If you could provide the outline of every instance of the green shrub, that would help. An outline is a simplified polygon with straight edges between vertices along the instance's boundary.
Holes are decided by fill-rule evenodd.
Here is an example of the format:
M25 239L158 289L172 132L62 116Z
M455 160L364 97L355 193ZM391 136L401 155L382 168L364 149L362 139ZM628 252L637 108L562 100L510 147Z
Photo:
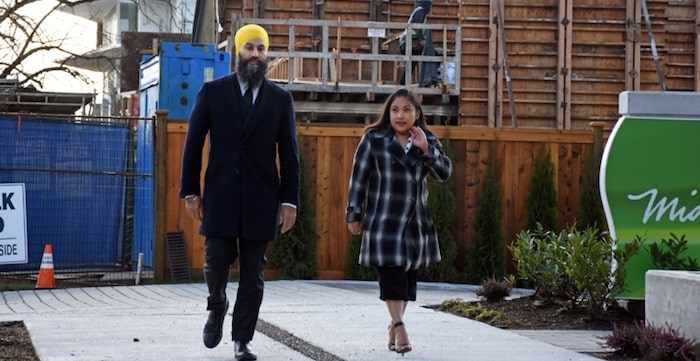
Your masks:
M272 260L283 277L294 279L311 279L316 275L315 256L316 235L315 226L314 204L310 196L308 179L306 165L303 156L300 151L300 204L297 210L297 218L294 227L286 233L281 235L278 241L273 242L272 251Z
M576 230L575 226L558 234L544 229L539 223L534 231L522 231L511 248L517 267L518 276L535 285L537 295L546 299L561 299L569 301L571 310L582 305L590 315L594 315L615 304L615 296L624 290L625 271L624 266L629 259L640 250L642 241L639 237L618 250L615 241L610 238L606 232L602 232L592 226L582 230Z
M563 241L559 239L560 235L550 231L545 231L541 224L537 224L537 229L530 231L523 231L518 234L515 241L511 247L513 258L516 263L516 268L519 278L532 284L538 296L547 299L562 298L566 293L567 285L571 284L571 280L567 279L564 270L567 257L563 247L558 247Z
M455 211L456 207L455 203L453 178L451 176L446 182L439 182L430 177L428 179L428 189L429 193L428 204L437 231L440 250L442 258L441 262L433 264L425 268L419 269L418 276L420 280L446 282L455 282L457 272L454 264L457 254L457 247L455 238L454 223ZM450 140L449 127L443 143L443 150L450 159L454 159L454 156Z
M551 153L547 147L539 153L535 159L533 173L526 202L526 229L535 229L538 223L542 225L545 229L554 229L557 225L556 211L557 207L557 202L556 191L554 181L554 166L551 159Z
M583 229L589 227L596 227L604 229L606 224L599 189L599 168L595 165L600 163L595 160L592 147L588 147L587 156L584 165L582 180L581 191L579 195L579 200L577 222L579 228Z
M505 273L504 253L505 247L503 238L502 221L503 216L502 205L502 191L500 183L500 174L495 154L495 145L491 143L487 164L487 168L474 224L474 231L471 245L466 255L466 277L469 282L478 282L490 276L501 278Z
M697 259L689 256L684 258L683 254L687 249L688 242L683 234L679 239L674 233L670 233L672 238L665 239L661 238L661 245L655 242L649 245L649 251L654 268L658 269L695 271L700 270L700 264Z

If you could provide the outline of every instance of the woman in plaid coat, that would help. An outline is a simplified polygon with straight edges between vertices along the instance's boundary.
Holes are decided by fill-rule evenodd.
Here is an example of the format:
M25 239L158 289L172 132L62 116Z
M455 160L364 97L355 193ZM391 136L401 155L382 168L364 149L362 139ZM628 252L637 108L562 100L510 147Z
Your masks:
M434 134L427 129L422 107L415 96L404 87L394 92L386 101L380 117L376 122L368 126L355 152L352 172L349 184L349 197L346 212L346 219L350 232L355 235L362 233L359 264L376 267L380 289L380 297L387 305L391 317L388 348L402 354L412 350L402 318L408 302L416 300L417 270L441 260L437 235L428 206L427 175L432 175L437 181L445 181L452 172L452 163L444 153L440 142Z

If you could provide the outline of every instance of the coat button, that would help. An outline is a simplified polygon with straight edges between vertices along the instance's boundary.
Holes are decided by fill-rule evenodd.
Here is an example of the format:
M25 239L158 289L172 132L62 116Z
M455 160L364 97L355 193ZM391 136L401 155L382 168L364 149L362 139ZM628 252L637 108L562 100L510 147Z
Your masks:
M239 169L235 169L235 173L237 176L240 172Z

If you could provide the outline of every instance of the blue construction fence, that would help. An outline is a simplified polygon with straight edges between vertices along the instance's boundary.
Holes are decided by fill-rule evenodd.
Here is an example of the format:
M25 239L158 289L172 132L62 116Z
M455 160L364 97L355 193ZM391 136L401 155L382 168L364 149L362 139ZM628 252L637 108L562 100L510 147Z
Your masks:
M90 279L103 279L108 282L133 279L139 254L143 252L146 269L151 265L153 237L153 118L103 118L43 116L20 114L0 114L0 183L24 184L25 194L27 247L28 262L19 264L0 264L0 275L31 273L36 274L40 267L45 245L51 244L53 252L53 263L56 274L75 273Z

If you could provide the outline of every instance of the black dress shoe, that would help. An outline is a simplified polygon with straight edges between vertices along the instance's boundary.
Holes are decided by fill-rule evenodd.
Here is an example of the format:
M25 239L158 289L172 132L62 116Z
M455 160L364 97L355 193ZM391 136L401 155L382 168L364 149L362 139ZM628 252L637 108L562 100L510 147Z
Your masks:
M257 360L257 355L252 352L248 341L234 341L235 359L237 361L252 361Z
M220 342L222 338L222 329L224 320L229 307L229 303L227 299L224 307L219 309L214 309L210 310L208 318L203 331L203 339L204 345L208 348L213 348L217 346Z

